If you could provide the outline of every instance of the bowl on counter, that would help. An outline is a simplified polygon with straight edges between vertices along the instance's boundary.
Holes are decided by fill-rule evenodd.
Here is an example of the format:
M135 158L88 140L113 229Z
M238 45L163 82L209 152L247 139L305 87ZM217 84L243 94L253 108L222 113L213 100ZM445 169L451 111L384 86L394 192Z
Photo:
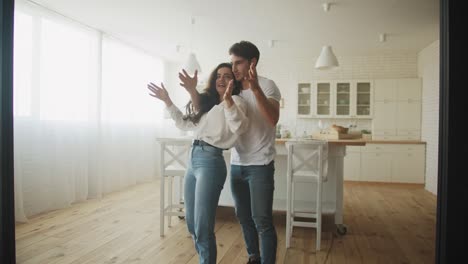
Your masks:
M349 129L350 128L348 128L341 126L339 126L334 124L330 127L335 130L339 133L343 134L347 134Z

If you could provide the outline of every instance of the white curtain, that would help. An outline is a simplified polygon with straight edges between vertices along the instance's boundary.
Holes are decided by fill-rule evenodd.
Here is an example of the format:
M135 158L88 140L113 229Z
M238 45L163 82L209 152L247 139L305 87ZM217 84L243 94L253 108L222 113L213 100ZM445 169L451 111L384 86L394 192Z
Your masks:
M154 179L157 163L155 137L162 132L163 105L156 103L148 94L146 86L148 81L163 80L164 68L162 61L109 37L40 8L17 1L15 17L14 89L15 169L15 204L17 221L26 221L28 217L43 212L66 207L73 203L91 198L98 198L106 193L122 189L129 186Z

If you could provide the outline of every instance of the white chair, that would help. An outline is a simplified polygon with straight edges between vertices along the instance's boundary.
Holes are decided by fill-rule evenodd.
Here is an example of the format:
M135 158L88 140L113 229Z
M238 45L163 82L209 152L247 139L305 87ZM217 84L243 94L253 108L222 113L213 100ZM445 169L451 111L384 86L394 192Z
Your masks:
M179 139L174 139L158 138L157 141L160 145L160 181L161 179L160 188L160 236L164 236L164 217L167 216L168 226L171 227L171 216L178 216L181 218L185 216L183 209L184 208L183 201L183 178L187 169L189 154L191 147L192 140L187 138ZM173 203L173 181L175 177L179 177L179 201ZM168 181L168 193L167 195L168 203L166 206L165 188L166 178Z
M316 250L320 251L322 222L322 182L326 180L326 174L327 164L326 160L328 152L327 141L311 140L309 141L290 141L286 142L286 147L288 152L287 165L287 207L286 234L286 247L289 249L294 226L307 227L316 228ZM296 183L313 183L316 185L315 202L315 207L310 210L302 211L296 210L294 203L295 195L294 191ZM315 219L315 222L297 221L296 217Z

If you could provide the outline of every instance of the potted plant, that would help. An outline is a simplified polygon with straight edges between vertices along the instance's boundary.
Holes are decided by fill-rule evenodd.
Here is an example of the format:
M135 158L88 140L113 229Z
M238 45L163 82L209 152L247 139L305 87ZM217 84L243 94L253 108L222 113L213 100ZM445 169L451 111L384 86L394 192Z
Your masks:
M281 138L281 124L277 124L276 129L276 138Z
M371 131L369 130L363 129L365 130L361 130L362 135L362 139L367 140L371 140L372 138Z

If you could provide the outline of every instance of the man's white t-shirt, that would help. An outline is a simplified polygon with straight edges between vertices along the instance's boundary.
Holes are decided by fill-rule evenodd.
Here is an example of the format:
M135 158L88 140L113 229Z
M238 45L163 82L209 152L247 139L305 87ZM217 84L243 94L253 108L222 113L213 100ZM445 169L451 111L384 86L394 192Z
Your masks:
M249 122L249 126L246 132L239 136L231 152L231 164L247 166L248 165L264 165L268 164L274 159L276 154L275 145L275 140L276 134L275 127L270 125L259 109L256 98L251 89L241 90L239 95L244 99L247 104ZM261 88L266 97L269 99L271 98L279 102L281 98L281 94L274 81L258 76L258 81Z

